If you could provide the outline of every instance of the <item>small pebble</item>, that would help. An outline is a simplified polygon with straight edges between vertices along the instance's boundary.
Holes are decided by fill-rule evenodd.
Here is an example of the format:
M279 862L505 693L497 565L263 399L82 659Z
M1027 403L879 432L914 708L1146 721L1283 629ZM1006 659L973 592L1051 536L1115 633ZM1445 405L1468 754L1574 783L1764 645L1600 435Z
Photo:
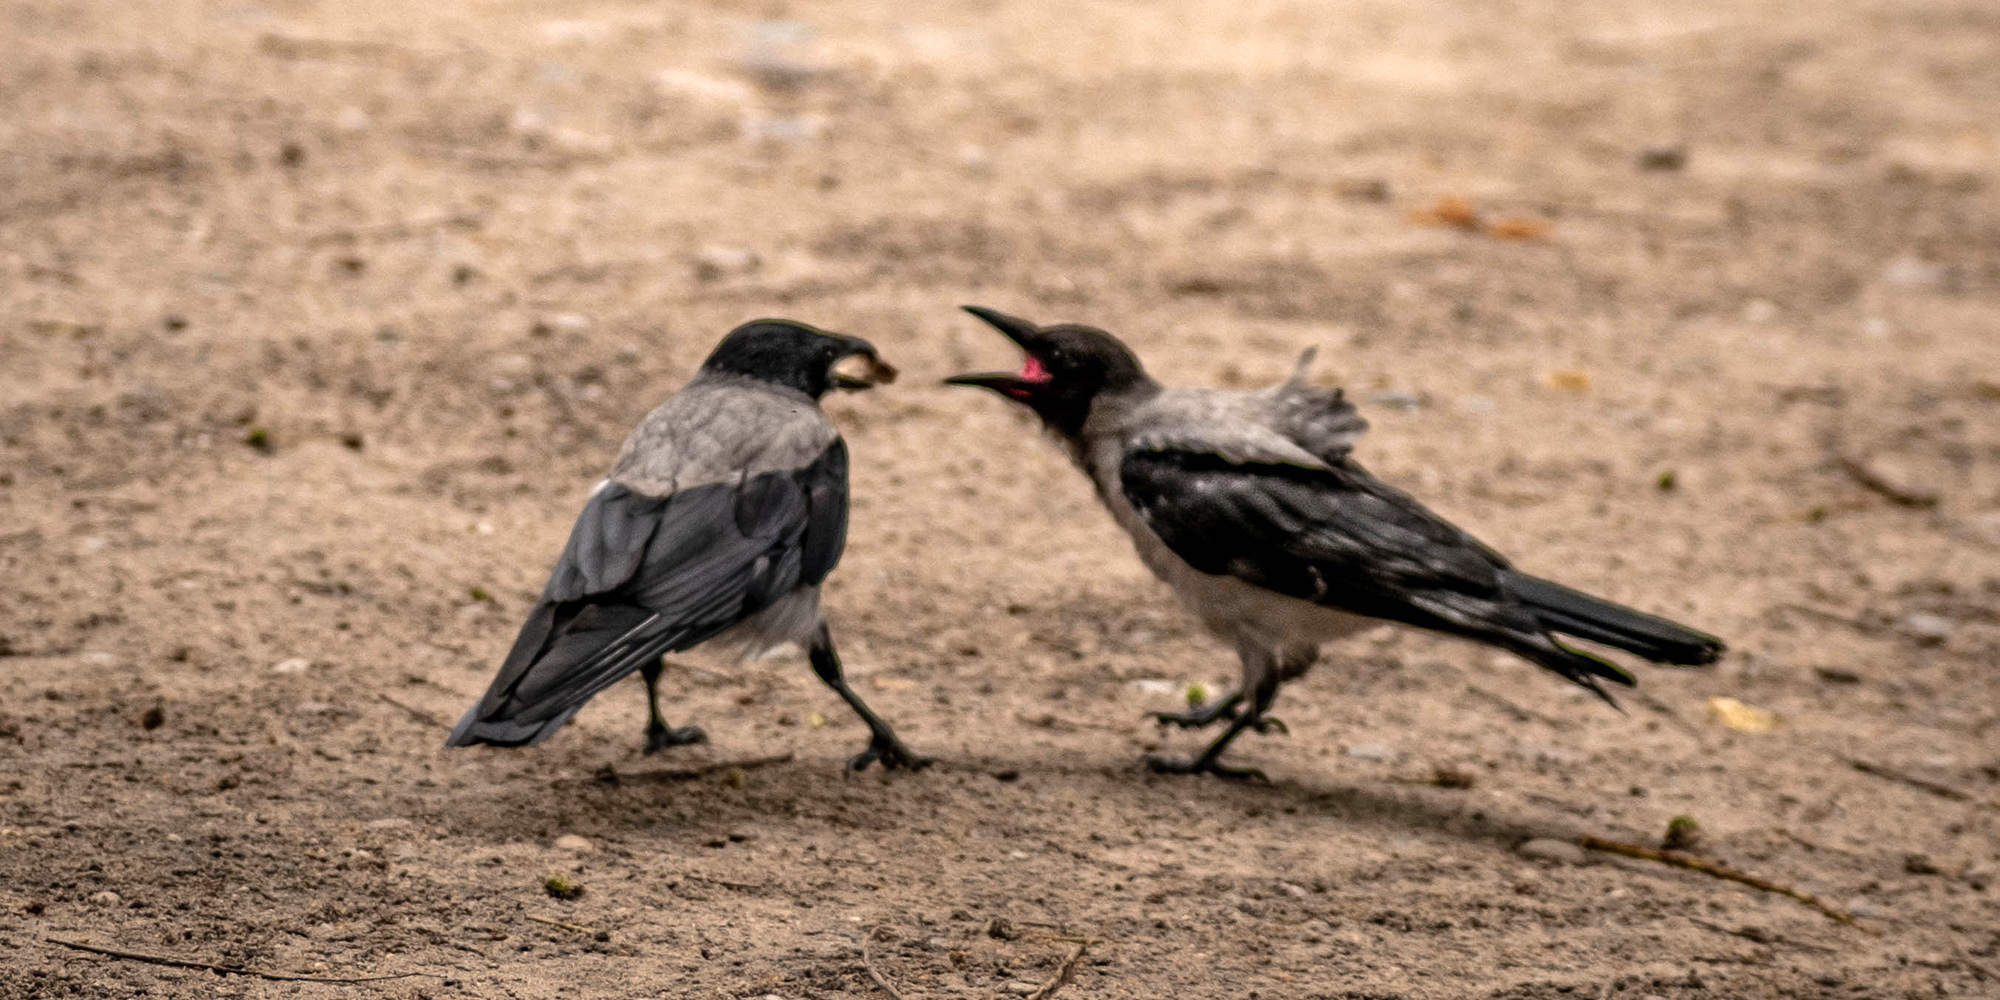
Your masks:
M301 673L307 670L311 665L308 659L301 657L294 657L276 663L270 668L273 673Z
M1672 172L1681 170L1686 164L1688 156L1687 148L1680 146L1658 145L1641 148L1636 155L1636 161L1639 168L1646 171L1661 172Z
M1379 744L1360 744L1346 747L1343 752L1346 756L1360 760L1374 762L1387 762L1395 759L1398 755L1392 748Z
M1939 615L1923 612L1912 612L1903 616L1899 623L1900 630L1906 635L1922 644L1931 645L1943 643L1951 637L1956 628L1956 623L1949 619Z
M711 281L734 275L752 273L759 269L761 262L757 255L747 250L736 248L711 246L702 249L694 256L694 274L701 281Z
M1889 284L1910 287L1935 287L1945 283L1948 274L1944 267L1912 255L1903 255L1889 261L1883 268L1882 279Z
M108 890L95 893L88 898L93 905L108 906L114 906L122 903L122 898L118 893Z
M386 817L370 821L364 824L365 829L376 831L407 829L415 825L412 820L402 817Z
M1577 845L1566 841L1549 838L1534 838L1520 845L1516 851L1523 856L1534 859L1574 865L1580 865L1586 863L1586 855L1583 849Z
M1004 988L1007 992L1019 995L1032 995L1039 992L1040 988L1038 984L1016 981L1007 983Z
M555 849L575 853L593 853L596 849L595 845L588 839L579 835L567 834L555 838L552 845Z
M1401 413L1411 413L1424 408L1425 399L1419 394L1399 391L1386 391L1373 394L1366 401L1371 405Z

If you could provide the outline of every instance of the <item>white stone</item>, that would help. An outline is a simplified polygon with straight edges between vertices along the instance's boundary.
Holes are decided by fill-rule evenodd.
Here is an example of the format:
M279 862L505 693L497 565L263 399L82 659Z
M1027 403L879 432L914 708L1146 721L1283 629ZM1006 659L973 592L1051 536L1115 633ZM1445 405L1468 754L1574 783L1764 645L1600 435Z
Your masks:
M1580 846L1566 841L1549 838L1535 838L1522 844L1516 849L1522 856L1535 859L1567 864L1580 865L1586 863L1586 854Z

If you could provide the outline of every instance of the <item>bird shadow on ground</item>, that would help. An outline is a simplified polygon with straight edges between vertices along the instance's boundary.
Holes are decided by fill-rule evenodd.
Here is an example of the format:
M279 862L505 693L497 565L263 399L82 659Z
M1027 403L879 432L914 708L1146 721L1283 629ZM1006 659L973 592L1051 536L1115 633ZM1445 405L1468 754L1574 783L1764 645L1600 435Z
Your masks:
M741 768L719 758L674 760L585 774L569 759L485 784L461 786L431 804L463 834L507 841L536 830L548 836L571 831L600 836L696 836L732 826L778 827L795 834L888 834L914 825L1018 824L1021 799L1063 799L1091 802L1091 808L1129 817L1157 816L1162 809L1191 810L1190 823L1250 823L1280 812L1307 826L1325 823L1378 831L1386 839L1425 835L1507 850L1534 837L1573 841L1588 832L1552 817L1517 814L1491 802L1468 803L1459 792L1413 786L1282 778L1267 784L1155 775L1110 749L1098 754L1035 758L947 757L923 773L843 773L838 757L753 757ZM984 788L969 804L964 792Z

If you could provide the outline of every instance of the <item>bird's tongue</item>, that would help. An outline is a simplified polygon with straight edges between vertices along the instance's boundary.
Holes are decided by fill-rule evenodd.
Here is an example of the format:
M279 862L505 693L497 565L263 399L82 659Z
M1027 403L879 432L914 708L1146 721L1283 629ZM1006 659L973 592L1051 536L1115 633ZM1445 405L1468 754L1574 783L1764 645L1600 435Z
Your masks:
M1023 381L1039 384L1044 384L1052 381L1052 375L1044 366L1039 358L1031 354L1026 356L1023 368L1018 377Z

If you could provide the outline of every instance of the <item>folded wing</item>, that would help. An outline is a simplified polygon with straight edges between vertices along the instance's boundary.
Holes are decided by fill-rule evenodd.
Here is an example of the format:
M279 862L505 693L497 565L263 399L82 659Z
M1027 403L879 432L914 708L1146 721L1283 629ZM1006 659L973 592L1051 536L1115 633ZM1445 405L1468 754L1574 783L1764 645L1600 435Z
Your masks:
M613 482L597 492L584 509L546 587L489 690L456 727L447 745L522 745L546 739L595 694L663 653L687 649L719 634L803 586L817 585L831 572L844 546L847 515L847 452L838 440L805 468L767 473L687 489L665 497L649 496Z
M1143 521L1178 555L1201 573L1232 576L1279 594L1346 611L1474 638L1510 649L1602 695L1594 677L1630 685L1631 676L1613 664L1557 642L1534 612L1507 589L1512 569L1503 557L1348 460L1312 467L1275 463L1241 463L1191 449L1134 450L1121 461L1122 490Z

